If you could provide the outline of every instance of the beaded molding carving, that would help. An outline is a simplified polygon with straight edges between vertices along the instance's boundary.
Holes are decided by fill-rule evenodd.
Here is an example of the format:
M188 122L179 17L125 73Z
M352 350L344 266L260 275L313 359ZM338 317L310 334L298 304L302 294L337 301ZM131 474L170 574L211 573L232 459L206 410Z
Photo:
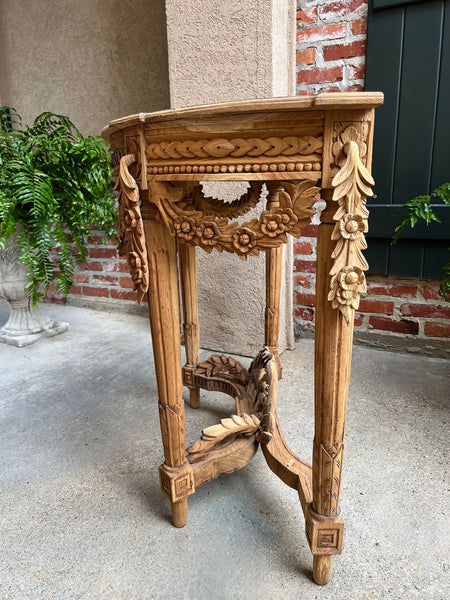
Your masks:
M146 153L149 174L186 173L229 173L266 172L321 171L321 165L319 157L323 150L323 137L306 136L300 137L288 136L281 138L274 137L264 138L235 138L230 140L223 138L152 143L147 146ZM273 158L274 162L261 164L251 159ZM208 158L213 159L215 164L206 165ZM226 161L222 164L217 164L217 159ZM200 159L203 164L196 164Z

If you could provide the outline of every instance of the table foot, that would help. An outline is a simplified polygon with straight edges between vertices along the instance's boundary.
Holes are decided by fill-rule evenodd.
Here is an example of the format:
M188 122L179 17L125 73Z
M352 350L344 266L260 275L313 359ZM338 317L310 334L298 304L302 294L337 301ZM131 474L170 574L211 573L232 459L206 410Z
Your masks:
M173 525L178 528L184 527L187 522L187 498L178 502L171 502L172 520Z
M197 389L191 389L190 392L190 404L191 408L198 408L200 405L200 391L197 387Z
M313 555L313 577L315 582L319 585L325 585L329 583L331 578L332 570L332 555Z
M159 470L161 490L166 496L170 500L171 506L173 526L182 527L187 523L187 497L195 492L195 486L193 470L190 464L186 462L182 467L172 468L164 464L160 466Z

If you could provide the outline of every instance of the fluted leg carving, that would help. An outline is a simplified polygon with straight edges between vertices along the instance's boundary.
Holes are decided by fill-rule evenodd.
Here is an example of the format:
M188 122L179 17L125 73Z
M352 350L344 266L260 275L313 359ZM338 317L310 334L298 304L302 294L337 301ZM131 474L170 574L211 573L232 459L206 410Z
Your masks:
M165 461L160 468L160 479L162 492L171 500L173 524L178 527L185 526L187 519L187 497L194 492L194 480L191 466L187 463L185 453L185 429L184 404L182 396L180 330L178 286L175 239L169 233L163 224L154 220L145 220L144 225L149 268L149 283L148 294L149 312L159 399L160 419Z
M189 371L192 373L195 366L199 360L199 333L198 310L197 276L195 247L183 244L179 243L180 276L183 308L183 326L186 355L186 364L184 368L185 383L189 385L190 391L190 404L192 408L198 408L200 404L200 389L193 384L192 376L189 383L188 378Z
M265 319L265 345L268 349L276 358L280 379L282 370L281 362L279 356L280 303L283 260L283 245L266 251L266 296ZM280 205L279 194L283 189L282 185L277 182L267 182L269 193L267 203L267 209L277 209Z
M265 345L276 358L280 379L282 368L279 353L280 304L281 282L283 254L283 247L278 247L270 250L266 252L266 297L265 320Z

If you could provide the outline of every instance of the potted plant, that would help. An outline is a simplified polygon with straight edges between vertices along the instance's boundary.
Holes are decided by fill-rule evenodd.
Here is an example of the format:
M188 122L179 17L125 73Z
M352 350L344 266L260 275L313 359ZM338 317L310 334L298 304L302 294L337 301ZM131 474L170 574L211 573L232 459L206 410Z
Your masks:
M111 151L100 137L84 137L67 117L45 112L38 116L32 125L22 126L20 116L12 109L3 106L0 110L0 296L7 299L11 307L11 317L0 332L0 340L19 347L31 343L43 336L51 336L66 330L69 325L56 322L40 313L36 304L42 297L51 282L55 280L57 288L66 296L70 292L75 265L86 260L88 253L87 239L93 226L102 230L105 237L114 237L116 217L114 194L110 186L112 174Z

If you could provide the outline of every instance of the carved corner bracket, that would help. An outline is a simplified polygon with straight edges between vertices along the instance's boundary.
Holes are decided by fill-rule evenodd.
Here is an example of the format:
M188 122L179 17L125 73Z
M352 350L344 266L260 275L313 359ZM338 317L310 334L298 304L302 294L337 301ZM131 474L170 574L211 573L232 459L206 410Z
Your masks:
M118 232L123 244L126 236L126 251L131 277L133 281L133 288L137 293L138 302L141 303L148 289L149 281L148 264L143 224L141 215L139 189L137 183L130 173L128 167L135 162L135 157L132 153L119 158L119 176L115 188L118 192L119 214L119 223Z
M333 217L336 222L331 238L337 242L332 255L334 262L330 271L331 279L328 298L332 303L333 308L338 308L349 324L352 309L359 309L360 293L366 293L367 289L364 271L368 269L368 264L362 253L367 246L364 235L368 230L368 211L365 205L367 196L372 196L373 192L370 186L374 185L374 180L361 159L365 153L365 145L360 134L355 127L349 125L340 136L342 143L341 149L342 157L339 170L332 180L333 192L333 200L337 201L339 206Z
M149 200L157 207L159 215L171 234L188 244L200 247L209 253L214 249L234 253L245 260L249 256L258 256L259 252L275 248L287 242L287 233L300 238L301 228L309 224L313 214L312 205L319 188L315 186L317 180L307 180L296 183L277 182L279 200L268 210L263 211L259 218L250 220L240 225L228 220L244 214L259 203L262 186L262 182L251 182L246 193L240 198L229 204L213 198L205 198L200 186L184 183L178 185L167 182L149 181Z

